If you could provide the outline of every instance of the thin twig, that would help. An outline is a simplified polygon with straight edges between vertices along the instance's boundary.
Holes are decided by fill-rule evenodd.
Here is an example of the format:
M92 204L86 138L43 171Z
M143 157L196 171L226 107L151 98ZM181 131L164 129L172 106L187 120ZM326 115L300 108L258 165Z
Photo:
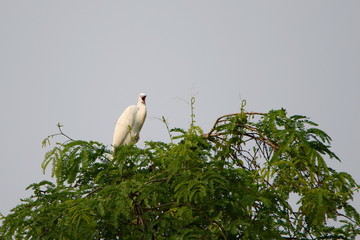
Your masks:
M74 141L74 139L73 139L64 133L63 132L61 128L62 127L64 126L62 125L59 123L58 122L57 126L61 134L62 135L72 141Z

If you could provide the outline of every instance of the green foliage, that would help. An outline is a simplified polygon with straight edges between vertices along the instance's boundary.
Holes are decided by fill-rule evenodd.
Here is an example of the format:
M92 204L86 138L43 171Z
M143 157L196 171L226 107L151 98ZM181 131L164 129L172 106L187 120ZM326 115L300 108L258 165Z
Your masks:
M56 179L56 183L45 181L28 186L34 193L5 216L0 230L0 239L281 239L285 237L300 239L352 239L359 231L360 215L350 204L354 193L358 186L349 174L330 169L325 162L329 159L340 160L330 149L330 137L304 116L287 116L285 110L273 110L266 114L245 112L243 106L240 113L221 116L207 135L196 125L192 108L191 122L189 130L176 128L169 131L172 143L156 142L147 142L143 149L130 145L118 147L111 157L106 147L102 143L73 140L69 138L47 153L42 166L44 170L52 164L52 174ZM291 200L291 196L296 196L297 203ZM43 143L49 143L49 137Z

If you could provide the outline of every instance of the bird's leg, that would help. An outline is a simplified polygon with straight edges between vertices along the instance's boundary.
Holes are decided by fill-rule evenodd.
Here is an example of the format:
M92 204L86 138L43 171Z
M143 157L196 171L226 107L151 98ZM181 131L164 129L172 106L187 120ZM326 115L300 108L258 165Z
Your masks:
M133 142L136 143L140 140L140 134L139 133L137 134L133 137Z

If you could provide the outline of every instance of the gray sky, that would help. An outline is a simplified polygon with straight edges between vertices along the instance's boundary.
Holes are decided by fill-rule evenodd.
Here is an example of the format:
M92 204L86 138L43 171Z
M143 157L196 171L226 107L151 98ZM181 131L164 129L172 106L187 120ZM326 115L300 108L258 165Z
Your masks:
M197 122L205 132L209 130L216 118L224 114L238 112L242 99L247 99L247 111L266 111L283 107L291 114L302 114L308 116L333 138L333 150L342 158L343 164L329 163L340 171L349 172L360 183L358 152L360 130L359 123L360 83L360 0L336 1L329 0L307 1L164 1L33 1L1 0L0 5L0 102L1 109L0 128L1 157L0 162L0 212L6 214L19 203L19 199L31 195L24 189L30 184L49 177L43 175L40 165L47 149L41 149L41 142L46 136L57 132L56 123L64 124L63 130L73 138L98 141L110 145L115 122L126 106L136 103L139 92L147 93L148 116L142 131L139 146L143 146L143 140L169 141L165 126L157 119L163 116L167 118L171 127L187 127L190 121L190 107L184 100L189 101L191 96L196 95L195 113ZM355 205L360 211L360 194L355 198Z

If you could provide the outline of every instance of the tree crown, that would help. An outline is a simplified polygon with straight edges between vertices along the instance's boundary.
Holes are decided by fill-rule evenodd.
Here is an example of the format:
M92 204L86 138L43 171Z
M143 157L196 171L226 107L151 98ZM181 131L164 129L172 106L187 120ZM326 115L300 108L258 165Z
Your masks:
M75 140L63 133L59 124L60 132L45 139L43 144L48 144L50 138L59 135L67 137L66 142L59 143L47 153L42 166L44 170L52 164L52 176L56 178L56 182L43 181L29 186L33 193L6 216L0 229L0 239L227 239L352 239L359 231L359 214L350 204L358 185L349 174L337 171L327 166L326 160L340 160L330 148L331 138L306 117L298 115L288 117L284 109L272 110L267 113L246 112L243 107L239 113L219 117L210 131L205 134L195 123L193 111L189 129L174 128L168 131L174 142L169 143L150 141L141 149L133 145L119 146L111 157L106 146L98 142Z

